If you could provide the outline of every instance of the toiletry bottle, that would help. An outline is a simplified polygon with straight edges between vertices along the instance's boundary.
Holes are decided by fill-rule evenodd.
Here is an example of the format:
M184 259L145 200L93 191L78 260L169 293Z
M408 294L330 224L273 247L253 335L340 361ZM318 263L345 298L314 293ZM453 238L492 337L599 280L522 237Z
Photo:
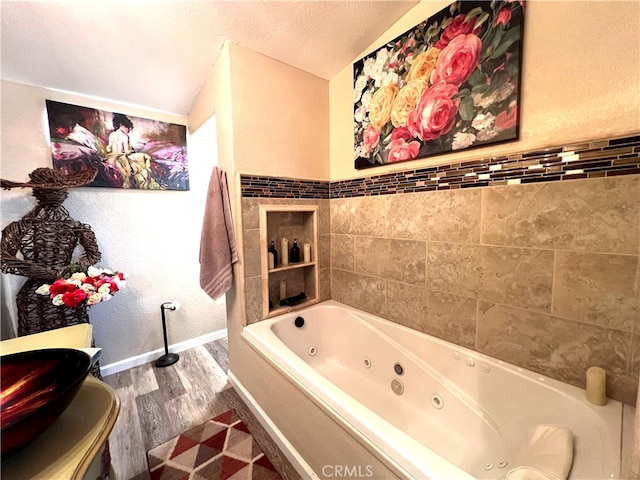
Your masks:
M297 239L294 239L293 245L291 249L290 256L290 260L292 263L296 263L300 261L300 250L297 244Z
M278 253L276 249L275 248L275 243L273 239L271 242L271 244L269 250L269 252L273 253L274 259L274 267L275 269L278 265Z

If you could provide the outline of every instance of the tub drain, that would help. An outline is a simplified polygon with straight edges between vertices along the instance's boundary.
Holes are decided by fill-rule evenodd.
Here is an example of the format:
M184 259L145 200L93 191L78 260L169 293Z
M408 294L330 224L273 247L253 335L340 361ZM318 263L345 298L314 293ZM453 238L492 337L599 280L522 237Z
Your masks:
M364 367L368 369L371 367L371 361L368 357L364 357L363 362Z
M443 400L440 395L436 394L435 394L431 396L431 403L434 408L439 409L443 408L444 404Z
M311 356L315 356L317 354L317 350L315 346L311 346L308 351L308 354Z

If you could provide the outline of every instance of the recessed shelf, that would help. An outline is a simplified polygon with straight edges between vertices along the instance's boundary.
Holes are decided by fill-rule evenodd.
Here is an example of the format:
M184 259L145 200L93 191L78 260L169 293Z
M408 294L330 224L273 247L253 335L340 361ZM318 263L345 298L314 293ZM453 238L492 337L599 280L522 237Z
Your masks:
M319 302L318 241L318 205L263 204L259 206L260 228L261 267L262 287L262 319L280 315ZM296 238L302 251L304 243L311 243L311 257L312 261L291 263L284 266L279 265L272 269L268 269L268 248L273 240L278 254L278 261L281 261L282 252L280 250L281 238L287 238L290 246ZM284 299L298 294L303 291L307 298L296 305L279 306L279 302ZM281 281L286 282L285 296L281 298L279 287ZM271 301L274 307L268 308Z
M311 262L304 263L302 262L296 263L292 263L285 266L280 266L273 269L269 269L268 272L270 274L293 269L307 267L316 265L316 264L315 260Z

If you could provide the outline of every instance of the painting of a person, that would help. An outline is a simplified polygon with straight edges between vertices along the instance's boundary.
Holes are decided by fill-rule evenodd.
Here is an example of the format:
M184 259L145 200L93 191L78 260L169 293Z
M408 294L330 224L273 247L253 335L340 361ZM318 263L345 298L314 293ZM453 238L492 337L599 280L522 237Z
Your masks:
M109 164L114 165L118 168L122 175L124 188L137 188L148 189L151 184L151 158L148 154L136 152L131 144L129 134L133 128L133 122L125 115L117 113L113 115L113 131L109 136L106 159Z

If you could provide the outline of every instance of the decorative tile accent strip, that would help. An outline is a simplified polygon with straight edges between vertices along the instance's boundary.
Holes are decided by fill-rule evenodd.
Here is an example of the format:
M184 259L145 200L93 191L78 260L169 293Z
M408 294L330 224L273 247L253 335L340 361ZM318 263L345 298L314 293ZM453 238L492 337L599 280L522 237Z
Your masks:
M509 185L622 175L640 174L640 134L630 136L585 142L558 147L417 169L333 182L284 179L272 177L241 176L242 197L305 198L335 198L406 193L437 190L504 185Z
M283 198L314 198L329 199L329 182L325 181L317 181L281 178L275 177L249 176L242 175L241 178L241 188L243 197L260 197Z

